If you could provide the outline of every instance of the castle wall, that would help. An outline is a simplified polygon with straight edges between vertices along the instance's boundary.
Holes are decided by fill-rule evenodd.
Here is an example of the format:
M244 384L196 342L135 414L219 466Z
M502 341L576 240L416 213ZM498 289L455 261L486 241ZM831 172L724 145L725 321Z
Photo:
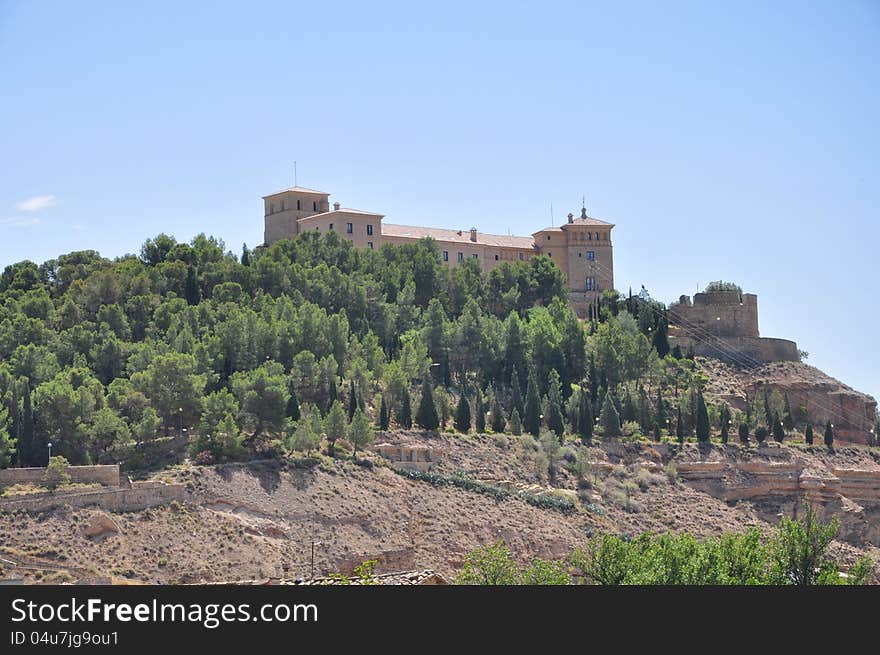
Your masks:
M67 472L70 476L70 481L74 483L99 483L106 486L118 487L120 483L119 465L98 465L96 466L71 466L67 468ZM0 486L7 486L17 484L27 484L40 485L45 482L46 468L42 467L32 468L9 468L0 470Z
M688 296L683 296L680 302L670 306L668 313L670 322L688 332L694 325L700 334L704 333L712 336L733 337L759 337L757 296L753 294L741 294L734 292L697 293L692 304Z
M77 507L97 506L113 512L136 511L168 503L173 500L182 501L187 499L188 495L185 485L179 484L167 484L156 482L133 483L132 488L88 491L84 492L51 492L0 499L0 511L6 512L23 511L35 512L47 510L66 505Z
M677 336L669 335L669 342L671 347L679 346L684 354L692 349L695 355L714 358L733 364L740 364L756 362L760 364L776 361L799 361L798 351L796 342L783 339L754 337L738 337L702 338L696 339L690 336Z

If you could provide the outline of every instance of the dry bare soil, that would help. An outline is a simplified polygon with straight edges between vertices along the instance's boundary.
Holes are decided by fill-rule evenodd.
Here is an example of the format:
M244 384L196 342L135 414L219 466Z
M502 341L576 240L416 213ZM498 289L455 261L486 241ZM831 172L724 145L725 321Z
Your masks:
M549 490L530 439L504 435L427 435L416 431L382 433L376 441L432 447L440 456L437 472L464 475L494 485L579 499L574 513L533 506L516 497L498 500L484 493L405 478L374 453L367 456L372 466L324 457L297 463L259 462L208 467L186 466L161 473L187 484L191 500L142 511L116 514L97 509L63 507L40 513L0 513L0 577L24 575L28 581L72 581L95 576L113 576L114 581L173 583L238 581L347 572L363 560L378 559L380 572L429 567L449 576L457 571L470 550L502 539L520 559L563 557L595 534L682 531L708 535L755 526L766 530L800 501L790 494L731 501L698 489L676 473L677 462L800 459L808 470L825 471L831 467L879 469L876 453L861 447L846 447L831 455L820 448L716 446L700 449L695 445L609 444L588 449L591 465L580 485L563 458L554 488ZM834 543L835 551L848 562L864 551L880 562L880 553L863 530L849 540Z

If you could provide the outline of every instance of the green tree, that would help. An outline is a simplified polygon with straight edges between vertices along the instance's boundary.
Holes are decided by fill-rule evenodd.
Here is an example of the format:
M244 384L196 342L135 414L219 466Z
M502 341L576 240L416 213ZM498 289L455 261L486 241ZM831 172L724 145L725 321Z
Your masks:
M362 410L358 409L355 413L349 426L348 439L350 443L354 446L354 455L356 455L359 448L361 448L373 442L374 436L373 430L366 415Z
M739 439L742 444L748 444L749 440L749 426L747 422L744 421L739 424L738 433Z
M390 418L384 393L381 398L379 417L378 425L379 429L384 431L388 430L390 422Z
M621 432L620 418L612 398L610 390L606 395L600 415L600 423L603 428L603 434L606 439L614 438L620 436Z
M710 426L707 407L701 390L699 392L697 398L696 434L698 442L708 442L710 438Z
M833 426L830 421L827 421L825 427L824 440L825 444L829 449L833 448L834 437Z
M493 399L490 412L490 425L494 433L503 433L505 428L505 420L502 407L496 395Z
M45 482L47 487L53 490L60 486L66 485L70 483L71 479L69 472L70 463L65 457L56 455L51 457L48 463L45 473Z
M814 441L814 436L812 424L807 424L805 431L805 441L807 445L812 445Z
M141 390L149 399L152 406L163 419L166 427L180 423L184 426L193 425L198 418L201 410L201 401L206 383L206 376L196 373L197 367L195 358L189 354L173 352L154 357L145 371L133 375L132 380L137 388Z
M470 404L465 393L461 394L455 413L453 424L456 431L467 434L470 430L471 426L471 415Z
M455 583L461 585L515 585L520 583L520 572L509 549L500 541L492 545L479 548L467 554L462 571L455 577Z
M518 436L522 434L522 422L519 413L515 407L512 411L510 418L509 425L510 432L514 435Z
M540 412L540 399L534 373L534 369L530 369L526 397L524 405L523 427L526 431L537 438L539 436L541 423Z
M9 433L6 427L8 419L8 411L0 405L0 469L6 468L10 466L16 453L16 448L15 439Z
M324 431L328 444L328 454L331 458L335 456L335 447L336 441L345 437L347 429L347 425L345 409L337 399L331 406L324 420Z
M416 415L416 424L420 427L426 430L436 430L439 426L439 419L433 397L432 388L429 378L426 376L423 380L419 405Z
M24 389L22 399L21 432L20 440L18 444L18 456L20 465L25 466L32 466L34 462L34 455L33 448L35 436L35 425L30 382L26 379L24 385Z
M289 397L285 411L285 416L295 422L299 420L301 416L301 412L299 402L295 392L291 386L289 389Z
M353 417L354 413L358 407L355 385L354 380L351 380L349 386L348 409L348 416L349 422Z
M484 404L481 389L477 386L474 403L474 417L475 429L478 434L485 433L486 427L486 416L484 412Z
M802 516L799 520L783 517L775 530L771 548L771 554L773 567L771 577L776 584L807 586L836 581L839 576L837 564L828 552L830 544L839 530L839 524L835 516L828 524L820 521L810 501L804 501Z
M670 350L668 339L668 324L665 310L657 319L652 340L652 345L660 358L664 358L669 354Z
M397 422L399 426L409 430L412 426L411 399L409 389L405 388L403 391L400 407L397 414Z
M271 361L253 370L236 373L231 377L231 385L234 393L240 404L240 415L242 423L253 430L252 438L256 441L265 431L272 435L278 435L284 427L289 399L288 384L281 364Z
M676 436L679 444L683 444L685 435L681 406L679 405L677 408L676 421Z
M309 405L303 408L301 419L295 425L294 430L288 441L288 448L302 452L310 455L311 451L317 449L320 443L322 434L322 423L319 410L313 405Z
M523 414L524 408L521 389L518 372L515 366L512 371L511 380L511 405L512 409L516 409L520 416Z
M720 439L722 444L728 443L729 437L729 430L731 422L731 417L729 409L726 403L721 403L720 414L719 418L721 431L720 432Z
M577 415L578 420L577 431L584 444L590 444L592 440L594 419L592 413L592 405L588 391L585 389L581 389L579 396L578 410Z
M545 458L547 469L547 473L550 484L554 484L556 480L561 448L558 437L551 432L546 430L541 433L539 440L540 449Z
M556 370L552 369L548 376L547 414L546 418L548 427L555 433L560 443L562 443L564 436L564 419L561 408L562 402L560 377Z
M774 438L777 442L782 443L785 437L785 433L783 425L780 420L778 415L774 415L772 429Z

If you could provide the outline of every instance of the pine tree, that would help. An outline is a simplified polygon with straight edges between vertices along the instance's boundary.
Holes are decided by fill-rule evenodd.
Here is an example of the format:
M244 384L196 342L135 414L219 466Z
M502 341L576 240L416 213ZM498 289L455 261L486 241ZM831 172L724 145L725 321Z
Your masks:
M439 419L433 397L432 389L427 375L423 381L419 405L416 416L416 424L420 427L427 430L436 430L439 426Z
M348 406L348 418L350 422L358 406L355 385L353 378L350 383Z
M478 384L476 390L474 408L475 428L477 433L480 434L485 433L486 423L486 416L484 412L484 405L481 391Z
M471 422L471 414L469 402L465 393L462 393L456 408L453 424L456 430L466 434L470 432Z
M241 264L242 266L249 267L251 263L251 258L250 253L246 244L247 243L243 243L242 247Z
M606 393L605 398L600 416L600 422L603 427L603 434L606 439L614 438L620 436L621 432L620 419L618 411L615 405L610 391Z
M345 437L347 429L346 415L345 410L339 401L336 399L330 407L324 420L324 432L326 436L328 444L328 454L331 458L335 456L335 447L336 441Z
M514 435L518 436L522 434L522 424L520 416L518 411L515 407L511 414L509 425L510 432Z
M409 389L405 388L403 391L401 406L397 416L397 422L399 426L406 429L410 429L412 425L411 401ZM356 405L356 399L355 401L355 407Z
M824 439L825 444L829 449L833 448L834 436L833 427L829 420L828 422L827 420L825 428Z
M653 335L652 344L657 353L660 358L664 358L669 354L670 350L668 339L668 328L667 317L664 310L658 318Z
M505 428L505 421L502 407L500 402L497 397L492 402L490 414L490 424L493 431L497 433L503 433Z
M516 366L513 370L511 378L511 402L512 408L517 410L521 417L524 411L521 387Z
M807 424L805 431L805 441L807 445L812 445L814 441L814 436L812 424Z
M390 421L390 417L384 393L381 397L380 408L377 426L379 429L384 431L389 429Z
M701 389L697 397L696 435L698 442L708 442L710 439L710 426L707 408Z
M540 411L540 399L538 394L538 390L534 375L534 369L532 369L529 375L526 398L524 407L523 426L526 432L531 433L535 438L539 437L541 424Z

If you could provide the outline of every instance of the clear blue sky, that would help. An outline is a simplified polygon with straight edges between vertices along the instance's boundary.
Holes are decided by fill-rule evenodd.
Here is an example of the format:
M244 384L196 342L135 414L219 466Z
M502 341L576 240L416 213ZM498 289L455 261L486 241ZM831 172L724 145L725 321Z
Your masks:
M880 395L876 288L880 168L880 4L872 0L835 2L555 3L383 3L283 2L191 3L33 2L0 0L0 267L27 257L38 262L75 249L93 248L110 257L137 250L145 239L163 231L185 240L202 231L222 238L234 250L262 241L262 195L293 184L293 160L298 162L299 184L331 192L343 205L386 213L388 221L528 234L549 223L551 202L558 222L586 196L590 214L615 223L615 276L620 290L644 284L654 296L667 302L714 279L734 280L759 296L762 335L792 338L811 353L809 361L861 390Z

